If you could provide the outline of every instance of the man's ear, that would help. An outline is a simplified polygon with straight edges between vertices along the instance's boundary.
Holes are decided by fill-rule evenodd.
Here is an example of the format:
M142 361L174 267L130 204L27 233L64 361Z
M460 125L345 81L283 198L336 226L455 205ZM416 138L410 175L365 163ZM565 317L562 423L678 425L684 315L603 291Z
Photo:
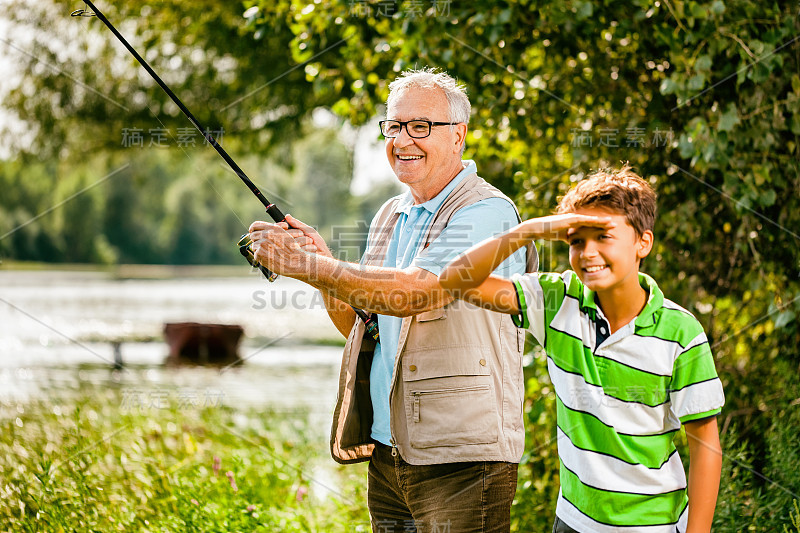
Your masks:
M454 126L455 137L454 153L461 153L462 148L466 141L467 128L467 124L463 123L459 123Z
M652 249L654 241L654 236L652 230L646 230L639 238L637 249L637 258L640 260L644 259L650 252Z

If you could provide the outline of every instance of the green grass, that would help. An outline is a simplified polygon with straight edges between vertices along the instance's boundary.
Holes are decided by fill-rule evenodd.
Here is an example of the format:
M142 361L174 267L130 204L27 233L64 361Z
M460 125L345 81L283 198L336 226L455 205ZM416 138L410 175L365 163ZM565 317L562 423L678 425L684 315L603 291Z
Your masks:
M329 458L325 434L310 426L306 413L278 413L265 410L237 411L227 407L189 408L126 408L118 391L95 387L73 399L2 406L0 448L0 531L28 532L115 531L165 532L170 531L226 532L369 531L369 521L366 506L366 473L364 465L340 467Z
M0 532L101 532L124 531L149 532L366 532L370 530L366 501L366 465L339 466L329 457L327 441L328 416L313 416L299 410L239 409L220 404L201 406L180 401L180 390L170 388L164 400L152 394L137 401L113 384L93 385L83 382L81 392L68 394L63 399L22 403L0 403ZM780 415L765 436L770 447L758 456L730 430L723 438L724 456L720 495L715 516L714 532L800 532L800 509L795 497L800 487L796 473L800 458L800 411L794 405ZM554 437L555 406L543 364L537 361L527 382L526 449L520 468L517 493L512 510L512 531L549 531L552 523L558 487L558 462Z

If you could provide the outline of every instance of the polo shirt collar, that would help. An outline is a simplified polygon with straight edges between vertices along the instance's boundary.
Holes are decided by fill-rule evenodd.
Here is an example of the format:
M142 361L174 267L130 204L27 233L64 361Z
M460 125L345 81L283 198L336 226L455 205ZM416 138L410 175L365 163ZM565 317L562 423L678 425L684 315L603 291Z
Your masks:
M640 285L648 290L648 300L645 307L636 319L635 325L638 327L647 327L655 324L655 313L663 306L664 300L663 294L654 279L643 273L639 273L639 279Z
M655 312L663 306L664 298L663 294L655 281L648 275L643 273L639 273L638 277L640 285L648 291L648 299L644 308L635 319L635 323L636 327L645 327L652 326L655 322ZM596 318L598 310L596 299L596 293L584 285L581 297L580 306L582 310L591 316L593 320Z
M460 172L433 198L421 204L414 204L414 200L410 191L406 192L401 198L394 212L409 214L412 207L422 208L432 214L437 212L446 199L453 190L466 176L477 173L477 168L474 160L463 160L465 168Z

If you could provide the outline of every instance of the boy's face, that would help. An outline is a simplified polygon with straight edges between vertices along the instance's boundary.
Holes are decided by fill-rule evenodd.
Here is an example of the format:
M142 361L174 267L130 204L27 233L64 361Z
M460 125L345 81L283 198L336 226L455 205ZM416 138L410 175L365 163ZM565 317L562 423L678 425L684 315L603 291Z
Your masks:
M588 288L598 293L621 290L635 290L639 287L638 276L639 262L650 252L653 242L653 233L648 230L640 237L623 215L603 208L580 208L574 213L584 215L610 217L616 225L610 229L587 227L579 228L568 235L570 264L581 280Z

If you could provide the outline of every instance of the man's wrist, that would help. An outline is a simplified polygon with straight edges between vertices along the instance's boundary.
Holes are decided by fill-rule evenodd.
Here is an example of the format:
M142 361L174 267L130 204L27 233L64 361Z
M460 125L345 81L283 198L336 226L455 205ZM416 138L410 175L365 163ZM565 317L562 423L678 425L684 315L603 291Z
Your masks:
M292 277L313 286L318 289L327 291L332 288L331 277L331 272L336 271L334 264L339 261L331 256L311 253L307 253L305 259L305 265L297 274Z

